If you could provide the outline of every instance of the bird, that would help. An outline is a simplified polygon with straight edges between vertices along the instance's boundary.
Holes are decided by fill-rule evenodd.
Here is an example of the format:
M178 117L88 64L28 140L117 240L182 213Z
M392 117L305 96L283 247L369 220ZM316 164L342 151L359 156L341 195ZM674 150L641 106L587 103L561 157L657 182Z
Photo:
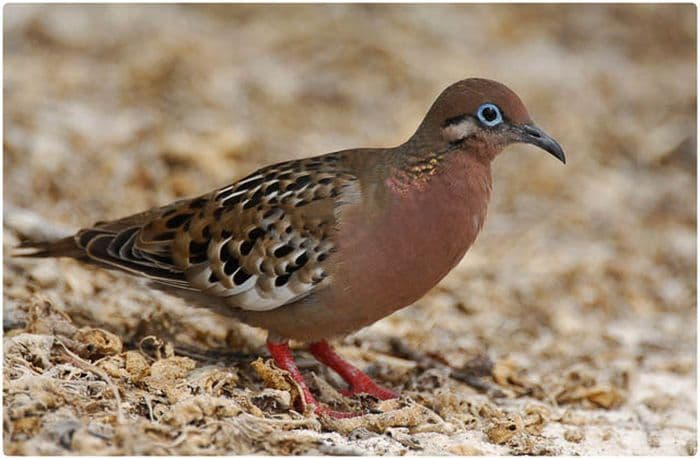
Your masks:
M333 410L317 401L306 383L289 348L290 339L306 343L312 355L347 381L346 395L365 393L384 401L399 396L395 391L382 387L335 352L329 341L349 334L417 301L456 266L473 244L484 224L492 188L491 163L511 143L532 144L566 163L564 151L557 141L534 123L519 96L502 83L482 78L468 78L450 85L437 97L413 135L397 147L350 149L268 165L214 191L111 221L100 221L68 237L51 241L25 241L18 246L22 257L68 257L105 268L120 270L147 279L150 285L186 299L192 306L201 307L268 331L266 345L276 365L289 374L302 390L302 409L310 405L314 413L339 418L357 415Z

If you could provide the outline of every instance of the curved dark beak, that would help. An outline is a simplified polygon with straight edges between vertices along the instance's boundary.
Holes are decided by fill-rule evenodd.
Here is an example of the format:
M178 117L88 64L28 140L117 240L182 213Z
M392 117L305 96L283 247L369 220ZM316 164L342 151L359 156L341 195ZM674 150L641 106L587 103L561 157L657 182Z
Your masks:
M517 140L520 142L532 144L548 152L565 164L566 164L566 159L563 150L557 141L537 126L530 124L519 126Z

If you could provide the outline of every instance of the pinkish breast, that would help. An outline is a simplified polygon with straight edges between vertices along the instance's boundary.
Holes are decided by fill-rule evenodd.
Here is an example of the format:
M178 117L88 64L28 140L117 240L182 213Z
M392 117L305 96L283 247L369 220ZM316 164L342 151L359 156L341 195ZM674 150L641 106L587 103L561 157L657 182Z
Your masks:
M442 279L461 259L474 241L484 222L491 188L490 166L465 154L454 154L441 160L435 174L416 181L403 181L400 174L387 179L388 193L383 210L369 217L353 208L348 209L342 214L338 237L336 258L344 261L334 267L330 277L335 286L332 300L334 308L339 306L351 316L346 318L356 323L356 327L366 325L418 300Z

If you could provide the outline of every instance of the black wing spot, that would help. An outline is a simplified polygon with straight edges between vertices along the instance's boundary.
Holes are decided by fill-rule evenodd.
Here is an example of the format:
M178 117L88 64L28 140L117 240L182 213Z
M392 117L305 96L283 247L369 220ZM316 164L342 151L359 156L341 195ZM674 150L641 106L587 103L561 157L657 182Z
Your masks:
M220 207L216 209L213 214L215 218L215 219L219 220L221 217L226 208L224 207Z
M261 190L257 190L244 205L242 209L249 209L259 204L263 195L262 191Z
M201 243L195 241L191 241L189 245L189 262L192 264L202 263L208 259L207 252L209 241Z
M231 237L232 236L232 232L224 229L221 233L221 236L223 239L227 239Z
M203 238L208 240L211 239L211 231L209 226L207 225L203 228L202 233Z
M223 201L222 202L222 206L226 207L230 207L234 205L239 203L245 197L245 193L241 193L236 195L229 197Z
M287 274L280 276L276 277L275 281L275 285L276 287L280 287L286 284L290 278L291 274Z
M311 179L309 175L304 175L299 177L298 177L295 182L299 187L301 187L307 184L311 181Z
M236 187L236 192L253 189L254 188L259 185L264 181L264 177L260 177L260 178L243 183L243 184Z
M330 177L326 177L319 180L319 183L325 185L332 183L333 179Z
M219 279L216 272L214 271L212 271L208 279L210 283L216 283L220 280Z
M251 241L255 241L259 238L263 237L265 235L265 231L258 227L256 227L248 233L248 237Z
M237 285L241 285L247 281L252 275L247 273L243 268L239 268L236 272L233 278L234 283Z
M225 274L229 276L233 274L240 266L238 262L239 261L234 258L233 258L226 262L224 266L224 270Z
M327 253L323 253L319 255L317 259L319 261L317 262L322 262L327 259L328 256Z
M304 252L295 259L294 263L300 268L302 267L308 262L309 258L306 252Z
M285 256L292 252L294 249L294 247L290 245L285 245L278 248L273 252L274 256L280 258Z
M274 182L274 183L267 185L264 192L265 195L268 195L280 190L280 183L278 182Z
M233 191L229 189L230 190L222 191L218 192L215 196L215 200L217 201L221 201L227 199L233 192Z
M184 214L177 215L171 218L166 222L166 226L171 229L174 229L179 227L190 220L193 215L188 213Z
M209 241L199 242L192 240L189 245L189 250L190 254L195 253L206 252L208 248L209 244Z
M250 254L255 243L248 240L244 241L240 244L240 253L245 256L249 254Z
M220 249L219 258L221 261L225 263L232 258L232 254L230 252L228 248L228 244L223 244Z

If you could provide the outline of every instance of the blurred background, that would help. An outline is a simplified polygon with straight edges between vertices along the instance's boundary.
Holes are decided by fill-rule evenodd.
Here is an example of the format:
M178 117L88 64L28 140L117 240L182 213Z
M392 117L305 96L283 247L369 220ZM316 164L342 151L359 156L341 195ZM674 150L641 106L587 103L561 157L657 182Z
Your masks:
M342 341L340 351L360 364L370 365L397 387L414 388L414 396L455 426L453 431L423 438L423 452L465 454L473 450L453 449L465 443L482 453L694 454L696 450L696 7L692 5L333 5L108 6L12 5L4 7L4 317L11 334L27 331L38 298L46 299L78 326L100 327L120 335L128 349L146 319L172 331L175 341L263 354L264 333L189 308L181 301L146 289L128 276L87 269L69 260L18 261L7 256L18 239L20 214L72 229L211 190L268 163L353 147L398 145L412 134L439 91L459 79L476 76L502 81L518 93L539 125L559 140L567 155L567 166L530 146L511 146L494 164L494 193L484 231L459 267L420 302ZM476 355L487 355L496 363L493 378L508 397L490 398L446 376L434 387L415 386L421 370L377 357L392 354L392 339L460 368ZM469 408L446 408L439 394L446 389L523 419L533 403L549 411L545 434L522 431L524 441L494 441L488 433L499 421ZM38 411L27 429L26 411L17 409L5 417L5 453L60 453L67 451L55 438L52 410ZM135 452L108 439L67 448L75 452ZM5 408L18 404L19 392L5 362ZM370 452L399 454L405 446L387 440L384 451L346 437L345 442ZM62 407L82 425L91 425L97 415L71 404ZM202 453L186 441L167 449L144 450L140 453ZM144 435L147 418L133 414L130 435ZM215 453L243 451L240 443L215 443ZM462 418L471 411L474 422Z

